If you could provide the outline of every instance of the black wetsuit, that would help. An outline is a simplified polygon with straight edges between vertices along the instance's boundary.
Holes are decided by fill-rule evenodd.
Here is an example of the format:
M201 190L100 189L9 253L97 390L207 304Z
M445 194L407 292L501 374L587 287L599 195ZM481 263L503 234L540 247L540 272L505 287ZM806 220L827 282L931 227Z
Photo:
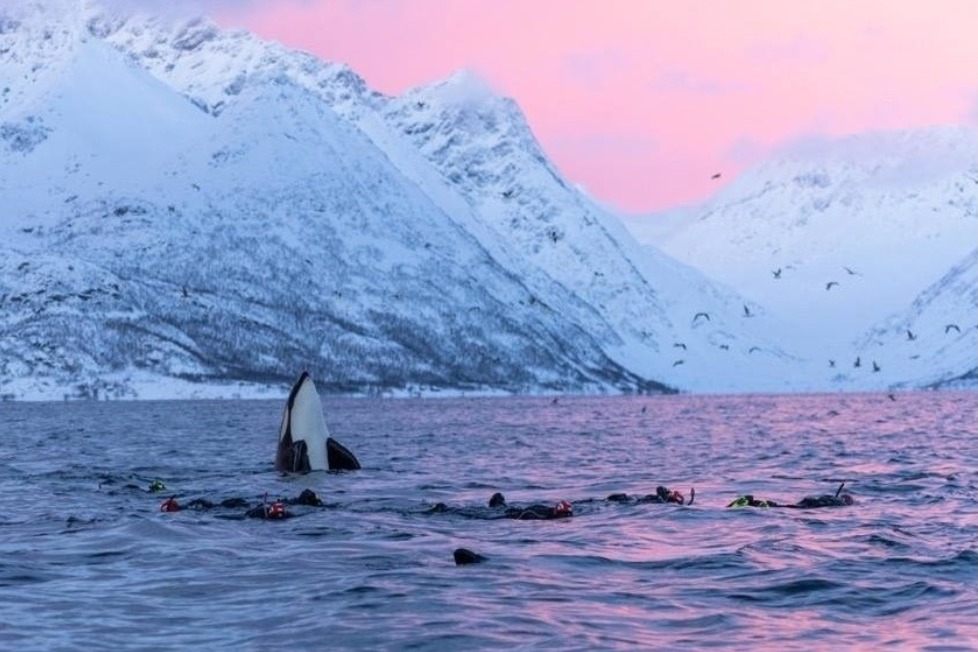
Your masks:
M807 509L830 507L844 507L853 505L854 501L851 495L847 493L839 494L834 495L827 494L815 497L806 497L795 503L788 504L778 503L772 500L755 499L753 495L743 495L726 506L729 507L759 507Z
M520 520L547 520L567 518L574 515L570 504L562 501L555 505L533 504L525 507L509 506L502 494L497 492L493 494L488 503L488 508L480 507L451 507L441 502L436 504L426 511L430 513L449 513L468 518L491 520L505 518Z
M815 497L806 497L794 504L786 505L779 505L783 507L808 509L812 508L833 507L842 507L851 506L854 502L851 495L847 494L837 495L830 495L827 494Z
M656 489L656 493L633 498L625 493L617 493L609 495L606 500L610 502L625 503L662 503L685 504L685 498L678 491L674 491L660 485ZM692 504L695 497L695 490L691 490L691 494L689 504Z
M549 506L541 504L534 504L523 508L517 507L507 507L504 513L505 518L520 520L548 520L572 517L573 513L569 511L560 510L553 506Z

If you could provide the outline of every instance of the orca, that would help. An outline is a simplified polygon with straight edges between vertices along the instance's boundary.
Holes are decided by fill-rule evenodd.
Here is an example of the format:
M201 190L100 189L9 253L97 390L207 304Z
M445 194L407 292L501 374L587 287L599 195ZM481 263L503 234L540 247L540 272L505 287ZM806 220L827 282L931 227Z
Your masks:
M275 470L285 473L305 473L323 470L359 470L361 466L353 453L340 443L330 437L323 415L322 406L314 383L309 373L304 371L292 388L286 404L281 425L275 462Z

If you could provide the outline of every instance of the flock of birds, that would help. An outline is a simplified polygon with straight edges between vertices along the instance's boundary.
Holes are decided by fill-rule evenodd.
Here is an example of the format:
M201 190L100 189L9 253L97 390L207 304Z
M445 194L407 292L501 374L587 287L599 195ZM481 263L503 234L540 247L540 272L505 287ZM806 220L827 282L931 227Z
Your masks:
M692 319L693 327L702 319L709 321L711 316L705 312L697 312ZM946 335L954 331L960 334L961 330L957 323L947 323L944 328L944 334ZM861 273L848 266L842 266L845 272L849 277L862 276ZM825 291L830 291L835 287L840 286L840 282L836 280L828 280L824 287ZM784 268L780 267L771 271L774 280L781 280ZM749 306L744 303L743 308L743 317L748 318L755 316ZM906 331L907 341L915 341L918 335L907 327ZM871 360L873 373L880 372L882 368L876 360ZM853 368L859 368L863 366L861 356L857 356L853 364ZM682 342L676 342L673 347L687 351L687 345ZM714 182L722 177L722 172L716 172L710 177ZM685 363L685 359L677 359L671 366L675 367ZM760 347L752 346L747 353L760 352ZM829 359L829 368L836 368L836 360ZM720 343L719 348L723 350L729 350L729 345ZM968 177L978 185L978 178ZM916 359L920 355L912 355L911 359ZM974 327L978 330L978 324Z
M847 266L842 267L849 276L862 276L862 274ZM840 285L839 281L831 280L825 283L825 290L828 291L834 287ZM782 277L783 268L778 268L772 271L772 275L775 280L780 280Z
M694 326L705 321L711 321L710 313L703 311L694 314L690 324ZM684 342L674 342L673 347L685 351L689 350L687 346ZM753 317L754 315L747 304L743 304L744 313L744 317ZM675 367L685 364L685 359L681 358L675 360L671 365ZM722 343L717 346L722 350L729 351L730 347L728 343ZM757 346L751 346L747 353L753 353L762 350Z
M701 311L694 314L690 325L695 326L703 321L710 321L710 313ZM954 323L947 323L944 328L944 334L946 335L953 331L961 333L960 327ZM848 276L862 276L861 273L848 266L842 266ZM749 306L744 303L743 308L743 318L749 318L755 316ZM825 283L825 290L829 292L832 288L840 285L839 281L830 280ZM907 327L906 331L907 341L913 341L917 339L917 334ZM780 267L772 271L772 275L775 280L781 279L784 269ZM876 360L871 360L872 372L877 373L883 369ZM853 368L858 369L864 365L861 356L857 356L853 363ZM674 342L673 347L685 351L689 350L685 342ZM672 364L673 368L685 364L685 358L678 358ZM748 350L748 354L763 350L757 346L752 346ZM836 368L837 364L835 359L829 359L829 368ZM719 345L720 350L729 350L729 345L724 343ZM720 179L720 173L715 173L711 179ZM917 354L911 358L918 358Z

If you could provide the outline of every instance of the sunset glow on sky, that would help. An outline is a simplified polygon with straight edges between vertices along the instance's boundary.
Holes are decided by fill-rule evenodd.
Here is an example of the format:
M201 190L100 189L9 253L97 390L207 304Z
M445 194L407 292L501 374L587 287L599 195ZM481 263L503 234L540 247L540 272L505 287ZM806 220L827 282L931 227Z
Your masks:
M476 72L500 94L516 99L545 151L567 178L601 201L627 211L659 210L702 200L745 167L798 138L942 124L978 123L978 3L973 0L918 0L687 2L550 0L265 0L246 3L220 3L212 15L223 26L240 27L329 60L347 63L375 89L390 95L442 79L463 68Z

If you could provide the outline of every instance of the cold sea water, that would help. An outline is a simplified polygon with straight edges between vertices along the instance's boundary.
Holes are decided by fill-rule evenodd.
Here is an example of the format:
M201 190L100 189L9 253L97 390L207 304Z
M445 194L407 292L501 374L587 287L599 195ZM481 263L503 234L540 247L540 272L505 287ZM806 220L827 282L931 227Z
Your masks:
M202 650L741 649L978 649L978 393L920 393L854 395L560 398L324 399L324 412L333 435L358 455L362 471L280 477L272 464L283 403L263 401L0 403L0 650ZM158 506L171 494L181 500L294 496L308 486L327 502L282 522L241 518L241 507L161 513ZM569 499L576 506L573 518L547 521L471 518L497 490L513 505ZM843 478L857 502L853 507L817 509L724 509L740 493L787 501L834 491ZM693 506L606 503L610 493L651 494L659 483L697 496ZM482 564L455 566L451 553L462 546L488 557ZM438 501L465 511L429 512ZM166 492L147 491L154 478L165 482Z

